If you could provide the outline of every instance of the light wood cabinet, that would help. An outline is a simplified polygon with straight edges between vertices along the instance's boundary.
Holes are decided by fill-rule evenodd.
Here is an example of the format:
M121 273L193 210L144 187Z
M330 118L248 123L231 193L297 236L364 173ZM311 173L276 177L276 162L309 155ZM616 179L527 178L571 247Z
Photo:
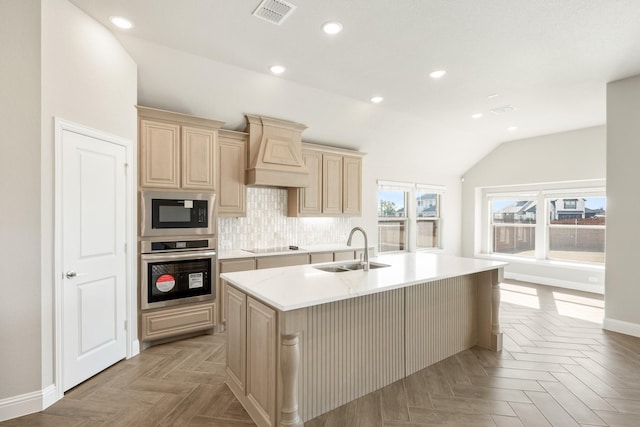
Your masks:
M303 215L319 216L322 212L322 153L310 150L302 150L303 160L309 171L309 186L298 189L293 188L289 189L289 197L292 198L289 203L289 216L295 216L298 212Z
M348 251L346 251L334 252L334 261L345 261L354 260L355 258L355 252L352 250Z
M343 213L350 216L361 216L362 180L362 159L359 157L343 156L343 189L342 193Z
M303 157L310 172L310 186L303 188L289 188L288 193L288 216L361 216L362 180L362 157L363 153L319 145L303 143Z
M339 155L327 154L323 154L322 185L322 213L330 215L339 215L343 213L342 207L343 177L343 157Z
M216 324L215 317L215 303L210 303L189 305L168 309L164 309L148 312L142 312L141 317L141 341L152 341L173 336L178 335L207 330L212 330Z
M182 140L181 144L182 148L181 164L182 176L182 188L193 190L211 190L215 189L214 175L214 168L215 150L214 146L217 135L216 130L182 126L181 132Z
M138 106L139 125L140 187L147 188L179 189L215 191L215 148L219 130L223 122L173 112Z
M227 379L230 381L229 386L238 390L244 395L246 387L246 324L247 298L245 294L230 286L226 286L226 298L228 302L228 315L230 320L227 332L226 352L227 368L226 366Z
M299 253L301 254L285 255L279 255L275 256L261 257L256 259L256 268L260 269L291 266L309 264L309 253Z
M246 216L246 196L245 175L247 152L248 135L244 133L220 130L217 147L217 160L216 162L218 198L218 215L222 217L239 217Z
M242 271L255 270L256 266L256 262L255 258L248 258L244 259L219 260L218 270L219 274ZM226 287L226 282L220 279L218 274L215 280L219 283L219 291L216 295L221 295L219 309L221 317L221 323L225 323L227 319L227 309L228 305Z
M320 253L310 253L310 263L312 264L328 262L332 262L334 260L333 257L333 252L322 252Z
M272 392L276 389L276 347L277 343L276 326L276 312L269 307L250 297L247 297L246 368L246 387L245 392L248 399L252 402L255 409L264 423L259 424L274 426L276 419L276 393Z
M140 183L141 187L164 188L171 188L176 189L180 187L178 168L180 155L180 126L141 118L139 126L140 148Z

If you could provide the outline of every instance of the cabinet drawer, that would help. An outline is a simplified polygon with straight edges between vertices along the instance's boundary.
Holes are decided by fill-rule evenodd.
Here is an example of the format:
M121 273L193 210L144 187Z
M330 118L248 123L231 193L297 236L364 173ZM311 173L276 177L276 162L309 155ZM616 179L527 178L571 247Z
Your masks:
M355 252L353 251L343 251L339 252L335 252L334 255L334 261L346 261L355 259Z
M333 257L333 253L331 252L327 252L325 253L311 253L310 256L310 263L313 264L318 263L331 262L334 260Z
M279 267L291 266L309 264L309 256L306 252L302 254L289 255L281 256L273 256L261 258L257 258L256 262L257 266L257 269L261 269Z
M142 341L149 341L194 332L211 329L215 326L215 303L205 304L160 310L150 313L142 313L141 317L142 333Z

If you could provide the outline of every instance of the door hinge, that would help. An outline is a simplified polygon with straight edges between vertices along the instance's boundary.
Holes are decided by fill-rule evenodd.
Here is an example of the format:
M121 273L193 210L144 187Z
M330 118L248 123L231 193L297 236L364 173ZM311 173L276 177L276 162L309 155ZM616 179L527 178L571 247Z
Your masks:
M124 243L124 253L126 254L128 251L128 244L126 243Z
M124 328L125 332L127 329L127 325L128 327L127 322L127 320L125 320L124 323Z
M124 169L125 177L128 173L128 169L129 165L128 163L124 163Z

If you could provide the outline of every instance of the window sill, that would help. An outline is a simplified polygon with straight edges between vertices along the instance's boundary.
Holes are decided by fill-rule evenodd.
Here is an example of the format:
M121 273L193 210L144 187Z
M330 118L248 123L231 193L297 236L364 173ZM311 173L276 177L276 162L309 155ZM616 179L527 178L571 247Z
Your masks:
M538 259L504 255L489 254L483 253L479 253L474 256L478 258L516 263L545 266L577 270L588 271L605 272L605 265L600 265L587 263L573 262L546 259L542 260Z

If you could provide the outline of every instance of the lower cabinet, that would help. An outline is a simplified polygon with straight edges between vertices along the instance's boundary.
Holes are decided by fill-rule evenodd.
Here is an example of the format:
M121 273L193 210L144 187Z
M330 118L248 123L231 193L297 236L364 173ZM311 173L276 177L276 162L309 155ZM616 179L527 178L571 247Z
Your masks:
M274 391L276 387L276 314L274 310L248 296L247 299L247 330L246 334L247 366L246 396L265 423L264 425L274 425L276 417L276 397Z
M252 270L256 269L256 263L255 258L245 258L241 259L221 260L219 262L218 274L242 271ZM220 304L220 323L225 324L227 317L227 295L225 291L226 283L220 279L219 275L215 278L219 284L218 295L222 296L219 298Z
M355 258L355 251L351 250L349 251L334 252L334 261L345 261L354 260Z
M229 318L227 334L227 366L226 371L228 384L252 417L259 425L268 426L275 426L276 418L276 376L277 316L274 310L230 286L225 286L228 304L227 308Z
M301 254L285 255L272 256L257 258L256 261L256 268L260 269L291 266L309 264L309 253L299 253Z
M216 311L215 302L199 304L189 305L173 308L141 313L141 341L152 341L173 336L213 329L216 324Z
M227 315L229 320L227 328L227 333L226 354L227 366L226 370L229 386L237 389L243 396L245 393L246 371L246 319L247 299L246 295L229 286L225 286L225 293L224 297L227 302Z

